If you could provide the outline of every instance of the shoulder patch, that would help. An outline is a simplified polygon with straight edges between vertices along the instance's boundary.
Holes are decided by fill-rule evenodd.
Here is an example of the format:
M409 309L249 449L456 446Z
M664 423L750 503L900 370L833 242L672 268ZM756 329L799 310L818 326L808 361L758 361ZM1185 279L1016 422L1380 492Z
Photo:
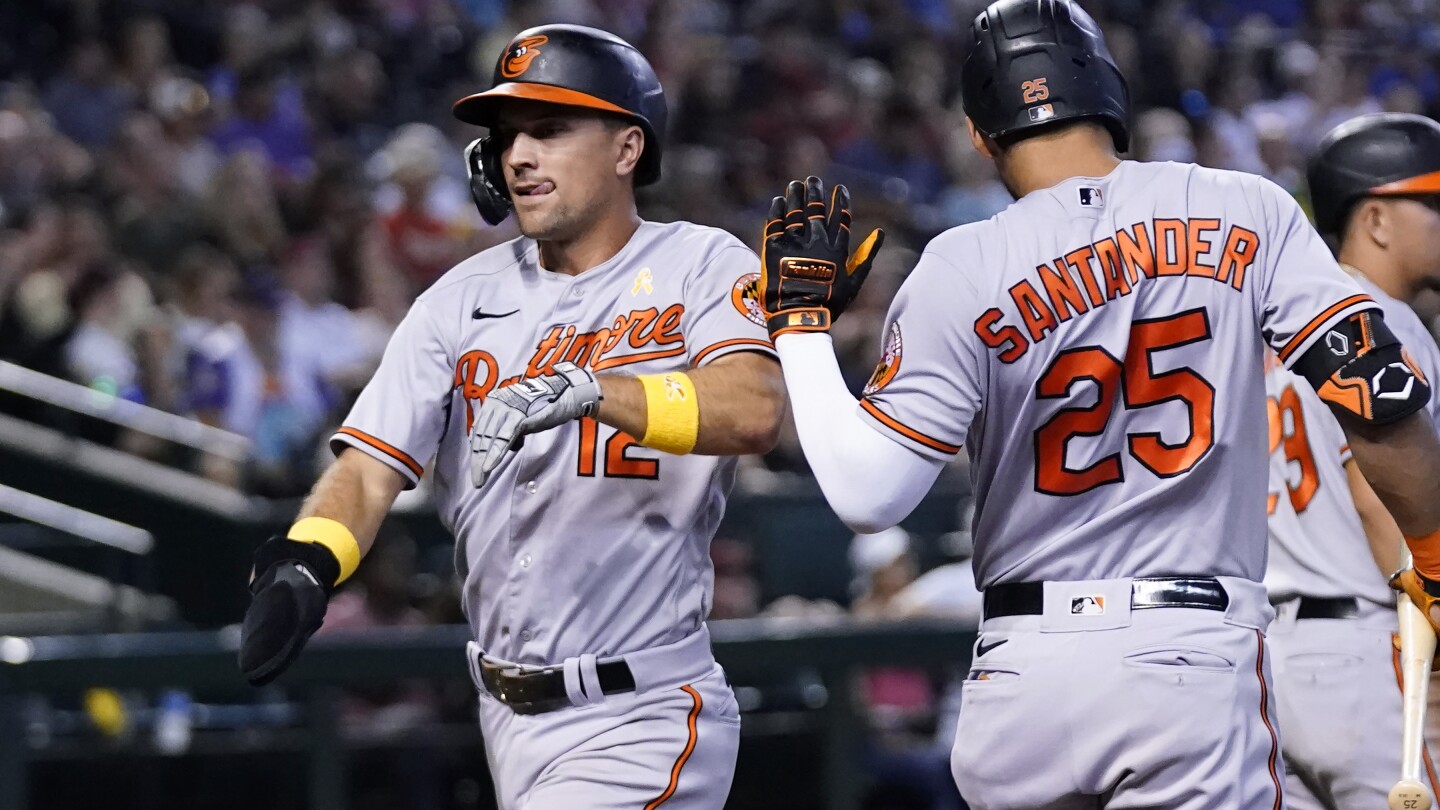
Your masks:
M731 300L737 311L754 323L761 326L766 326L766 321L761 304L761 297L759 287L760 273L748 273L738 278L732 289Z
M903 351L903 339L898 319L892 323L886 337L881 360L862 392L862 396L868 396L881 390L893 380L899 369Z

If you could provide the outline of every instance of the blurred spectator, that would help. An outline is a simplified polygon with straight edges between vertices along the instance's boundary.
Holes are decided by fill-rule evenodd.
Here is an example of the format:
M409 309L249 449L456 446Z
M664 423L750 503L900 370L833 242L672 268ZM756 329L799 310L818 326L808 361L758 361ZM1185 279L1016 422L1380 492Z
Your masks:
M223 247L244 265L259 265L276 261L284 251L287 235L274 188L268 180L264 156L254 151L243 151L230 156L211 181L206 200L208 217Z
M148 325L155 314L154 301L148 286L142 278L133 272L101 265L92 268L81 275L70 288L70 308L76 315L77 323L65 346L65 358L70 377L75 381L99 391L137 402L143 402L147 399L140 385L140 361L136 348L136 341L141 329Z
M177 181L181 189L196 198L204 195L212 178L220 169L221 161L218 149L204 136L210 126L212 109L209 94L197 81L183 77L168 77L156 83L150 92L150 109L160 120L164 129L164 136Z
M53 117L60 132L92 150L109 146L126 110L130 108L134 100L132 92L117 80L108 51L99 40L86 40L75 44L67 70L51 81L45 93L45 108Z
M873 132L835 154L837 180L849 177L857 187L871 189L914 204L927 204L934 201L942 186L942 172L937 158L936 137L920 107L907 96L897 95L889 99L881 111Z
M313 168L313 155L307 124L298 103L286 103L292 96L288 86L282 84L279 69L270 62L251 67L237 76L232 114L218 123L211 136L220 151L227 156L243 150L257 150L267 158L273 170L286 179L298 179L308 175Z
M190 356L187 376L189 387L187 399L194 414L203 421L246 436L254 442L253 477L256 490L276 497L303 493L313 477L310 453L327 415L324 380L310 353L297 353L280 339L278 320L283 297L274 280L258 274L249 279L237 306L239 329L219 329L210 333Z
M432 126L416 123L400 127L376 158L374 171L387 182L377 193L377 206L384 214L383 223L390 250L398 266L417 292L426 288L457 263L468 256L462 237L474 215L467 187L458 180L442 173L444 163L459 160L440 131Z
M335 405L345 393L359 390L372 374L384 347L385 335L371 328L363 318L335 301L335 269L324 243L316 238L306 238L293 243L282 265L282 284L284 289L279 306L278 340L281 351L288 357L303 358L304 365L317 371L324 382L325 403Z

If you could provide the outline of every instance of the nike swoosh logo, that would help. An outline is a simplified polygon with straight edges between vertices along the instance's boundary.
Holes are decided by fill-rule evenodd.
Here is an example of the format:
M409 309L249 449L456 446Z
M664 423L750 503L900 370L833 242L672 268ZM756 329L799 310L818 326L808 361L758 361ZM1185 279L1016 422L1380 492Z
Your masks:
M512 310L508 312L500 313L484 313L481 308L476 308L472 313L472 319L503 318L517 313L518 309Z
M1003 639L987 645L982 643L978 646L977 657L982 657L997 647L1007 643L1008 639Z

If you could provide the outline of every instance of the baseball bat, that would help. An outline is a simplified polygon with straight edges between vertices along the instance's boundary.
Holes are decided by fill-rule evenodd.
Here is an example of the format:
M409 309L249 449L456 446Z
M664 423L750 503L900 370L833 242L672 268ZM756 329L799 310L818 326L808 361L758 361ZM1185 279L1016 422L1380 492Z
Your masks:
M1436 633L1428 619L1406 594L1401 593L1397 600L1401 664L1403 676L1403 714L1401 777L1388 793L1389 810L1431 810L1432 796L1420 777L1423 768L1425 715L1431 667L1436 647Z

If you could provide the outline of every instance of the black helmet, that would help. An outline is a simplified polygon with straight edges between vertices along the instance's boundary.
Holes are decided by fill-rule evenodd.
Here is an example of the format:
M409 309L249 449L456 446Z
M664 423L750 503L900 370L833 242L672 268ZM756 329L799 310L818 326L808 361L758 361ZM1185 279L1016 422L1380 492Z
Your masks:
M962 68L961 85L964 110L979 131L995 140L1033 128L1079 118L1097 118L1109 129L1118 152L1129 151L1128 87L1109 52L1097 24L1083 9L1068 0L997 0L977 16L971 26L973 46Z
M1440 195L1440 124L1425 116L1397 113L1380 113L1357 117L1339 125L1325 136L1309 163L1307 173L1317 229L1324 234L1340 235L1355 203L1368 196Z
M645 133L645 145L635 172L635 185L644 186L660 179L661 135L665 132L667 108L663 90L651 65L635 47L609 32L578 25L548 25L524 30L511 41L496 64L491 89L457 100L452 111L459 120L492 128L499 102L506 98L519 98L612 112L634 121ZM466 152L473 196L485 220L493 225L504 219L512 205L499 164L499 146L487 136L472 143Z

